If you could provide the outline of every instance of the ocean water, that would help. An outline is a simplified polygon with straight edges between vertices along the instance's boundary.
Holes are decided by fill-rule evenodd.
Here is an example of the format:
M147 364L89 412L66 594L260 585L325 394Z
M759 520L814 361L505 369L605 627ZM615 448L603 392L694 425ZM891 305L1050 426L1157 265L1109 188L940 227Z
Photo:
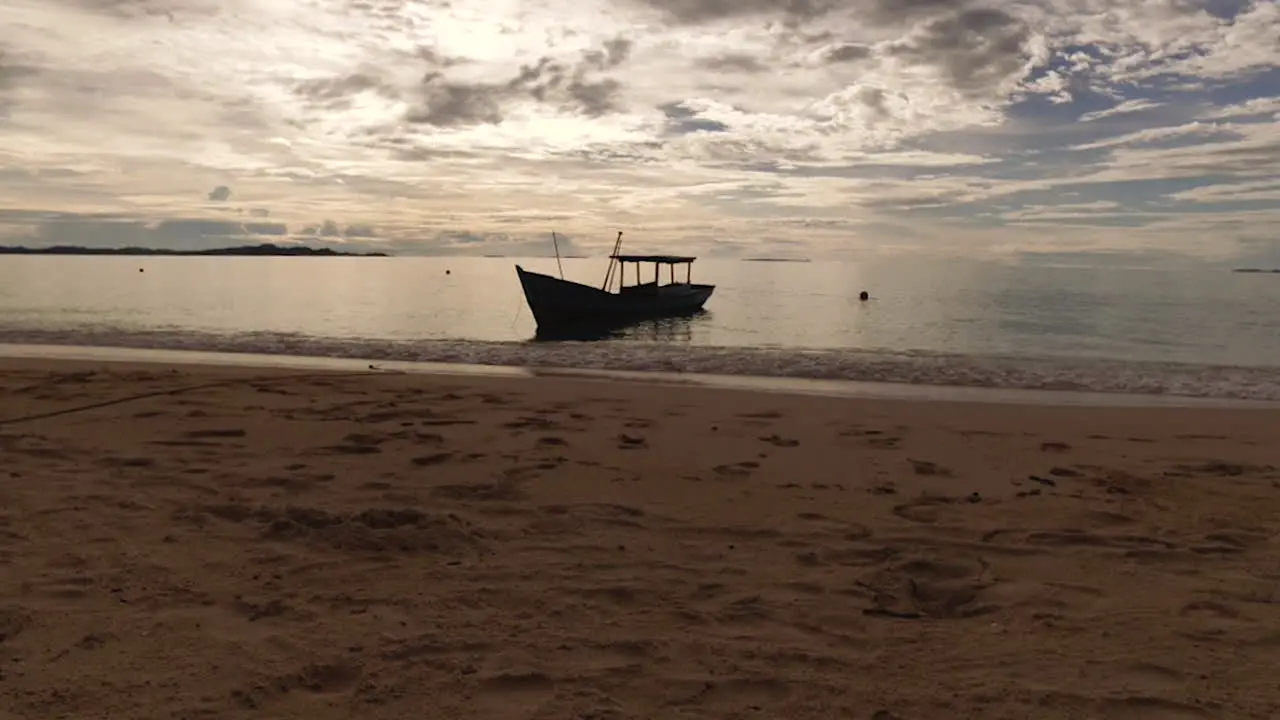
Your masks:
M551 342L534 340L534 324L520 292L513 265L555 274L555 259L449 258L263 258L2 256L0 260L0 343L84 345L544 367L670 371L945 385L1167 394L1280 401L1280 276L1237 274L1216 269L1180 270L1024 266L997 262L964 262L895 258L856 263L790 263L703 259L693 265L694 280L718 285L704 313L692 318L642 323L599 341ZM565 277L593 284L603 282L606 258L564 260Z

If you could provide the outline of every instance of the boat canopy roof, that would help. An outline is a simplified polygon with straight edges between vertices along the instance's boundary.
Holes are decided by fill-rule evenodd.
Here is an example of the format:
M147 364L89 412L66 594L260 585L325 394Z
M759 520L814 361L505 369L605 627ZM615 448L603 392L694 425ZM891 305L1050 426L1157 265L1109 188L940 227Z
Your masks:
M695 261L696 257L690 256L650 255L611 255L610 257L621 262L648 263L671 264L689 264Z

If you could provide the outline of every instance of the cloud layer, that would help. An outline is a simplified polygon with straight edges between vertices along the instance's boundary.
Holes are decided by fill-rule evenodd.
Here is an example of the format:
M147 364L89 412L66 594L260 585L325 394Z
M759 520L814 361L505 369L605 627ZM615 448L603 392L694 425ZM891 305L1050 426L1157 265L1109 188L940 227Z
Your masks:
M650 248L855 256L871 252L1002 253L1125 250L1225 259L1276 253L1280 198L1280 5L1273 0L662 0L225 0L9 0L0 48L0 233L9 238L224 244L228 237L325 237L423 252L484 251L561 231L586 249L607 249L616 228Z

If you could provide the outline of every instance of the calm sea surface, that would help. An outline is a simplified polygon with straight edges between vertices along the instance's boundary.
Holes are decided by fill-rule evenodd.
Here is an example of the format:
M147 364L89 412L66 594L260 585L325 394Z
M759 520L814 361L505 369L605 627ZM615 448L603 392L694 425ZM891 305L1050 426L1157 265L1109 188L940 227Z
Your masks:
M698 260L693 279L718 285L705 313L695 318L642 324L598 342L533 342L534 326L512 266L555 274L555 259L431 258L168 258L4 256L0 259L0 342L171 348L516 365L683 371L1005 387L1048 388L1280 399L1280 276L1236 274L1219 270L1184 271L1019 266L993 263L893 259L862 263L781 263ZM594 284L602 282L607 259L564 260L566 278ZM864 288L873 299L858 301Z

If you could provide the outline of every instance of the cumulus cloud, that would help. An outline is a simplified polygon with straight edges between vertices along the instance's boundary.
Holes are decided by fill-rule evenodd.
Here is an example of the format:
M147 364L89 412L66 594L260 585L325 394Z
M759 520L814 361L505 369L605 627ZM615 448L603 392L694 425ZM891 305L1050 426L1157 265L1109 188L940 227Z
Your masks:
M306 241L383 243L416 251L480 252L544 242L550 224L585 248L606 249L616 230L643 227L646 247L727 252L725 243L795 242L819 256L891 246L941 253L1028 246L1033 251L1153 247L1205 254L1206 227L1223 246L1251 242L1280 218L1273 178L1280 175L1280 6L1269 0L792 0L529 0L507 4L467 0L283 0L269 4L235 0L9 0L5 20L24 29L0 39L0 199L5 233L40 243L97 232L112 240L184 243L274 235Z

